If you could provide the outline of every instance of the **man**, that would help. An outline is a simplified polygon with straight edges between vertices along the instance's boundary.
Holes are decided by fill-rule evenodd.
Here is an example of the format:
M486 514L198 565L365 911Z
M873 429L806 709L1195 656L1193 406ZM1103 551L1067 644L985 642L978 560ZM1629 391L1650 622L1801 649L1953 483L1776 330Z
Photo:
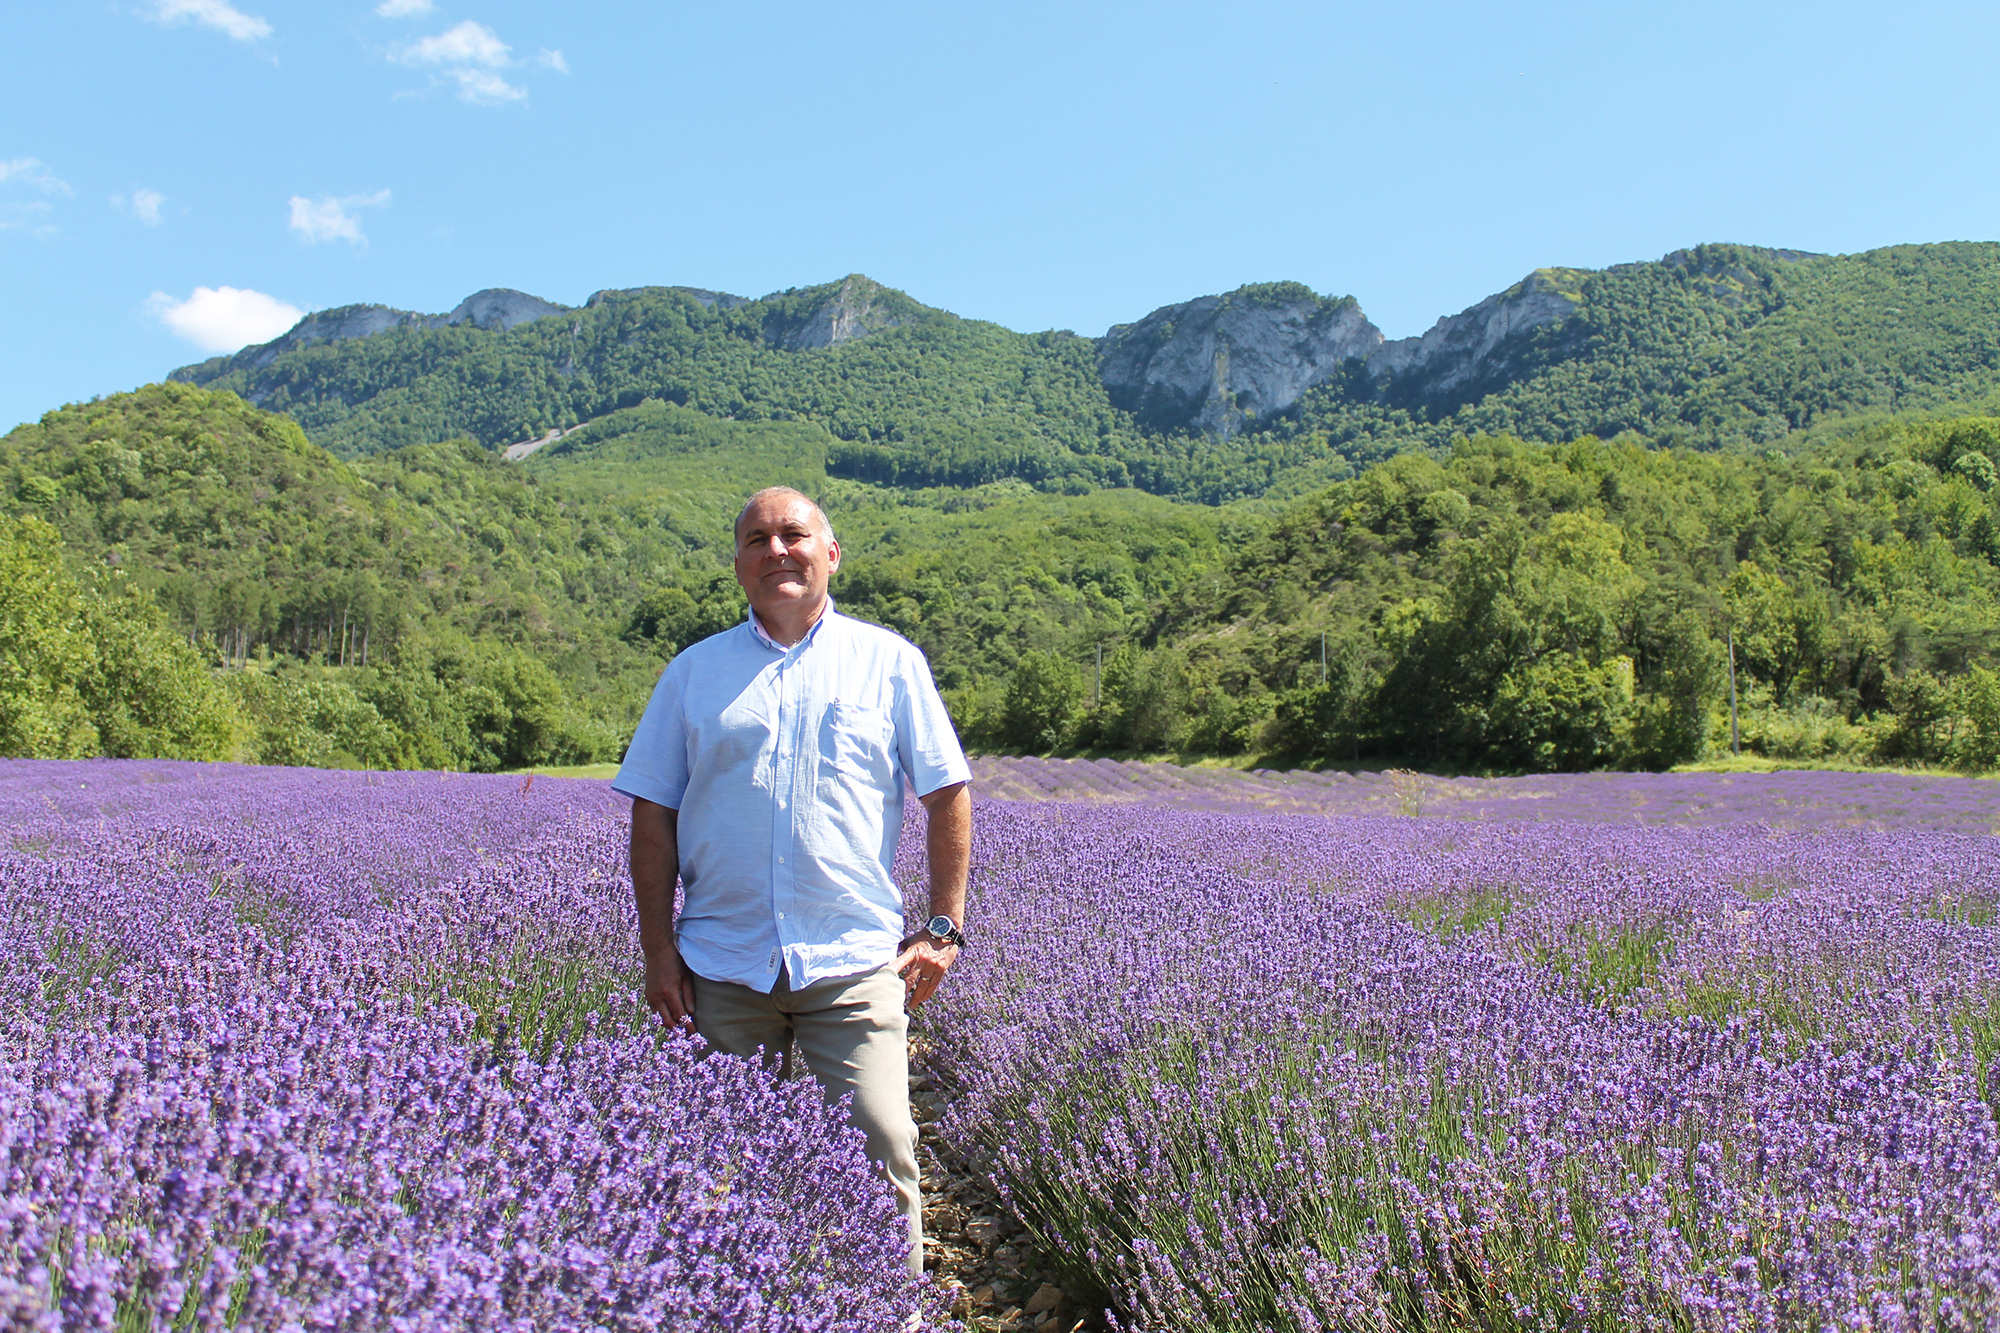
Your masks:
M909 1110L905 999L919 1005L932 995L959 953L970 845L969 770L922 653L898 635L837 613L827 591L841 551L823 511L801 492L778 486L753 495L736 521L735 572L752 608L746 623L683 650L661 676L613 786L633 799L631 849L648 1003L668 1024L691 1025L714 1047L740 1056L758 1053L789 1077L794 1041L829 1098L852 1094L852 1121L866 1134L868 1154L885 1169L910 1228L910 1270L923 1272L917 1133ZM908 780L927 809L931 922L915 935L905 935L901 894L891 875ZM676 877L686 892L677 924L673 918Z

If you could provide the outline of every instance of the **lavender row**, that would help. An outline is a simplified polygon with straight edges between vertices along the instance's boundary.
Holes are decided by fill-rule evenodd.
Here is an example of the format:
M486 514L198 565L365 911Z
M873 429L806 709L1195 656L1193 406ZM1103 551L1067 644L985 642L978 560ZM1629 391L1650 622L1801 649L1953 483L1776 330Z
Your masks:
M984 1157L1020 1212L1129 1326L1148 1328L1988 1328L2000 1319L2000 1166L1991 1065L2000 1041L2000 957L1993 926L2000 843L1932 832L1789 834L1743 825L1691 829L1192 813L1159 805L986 805L971 910L986 932L926 1025L940 1076L960 1090L945 1129L963 1149Z
M1189 768L1152 762L983 756L973 761L976 782L987 795L1015 802L1052 800L1097 803L1163 802L1182 809L1408 816L1490 822L1533 820L1634 823L1651 825L1768 824L1774 827L1934 828L2000 834L2000 783L1985 779L1876 772L1787 771L1768 773L1588 773L1502 778L1446 778L1395 770L1360 773Z
M895 1325L926 1300L902 1271L902 1227L855 1134L809 1084L774 1085L757 1068L660 1034L639 1005L619 806L600 784L130 764L0 765L0 796L17 849L0 860L0 1324L9 1328L620 1329L872 1329Z

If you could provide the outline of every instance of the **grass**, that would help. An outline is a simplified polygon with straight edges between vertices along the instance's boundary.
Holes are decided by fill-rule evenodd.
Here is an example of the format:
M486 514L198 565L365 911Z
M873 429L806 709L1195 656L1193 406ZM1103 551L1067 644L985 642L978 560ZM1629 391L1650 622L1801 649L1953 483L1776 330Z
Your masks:
M1669 771L1677 773L1767 773L1789 771L1819 771L1926 777L1969 777L2000 779L2000 771L1975 771L1946 766L1871 763L1860 757L1811 759L1797 758L1773 758L1751 754L1727 755L1672 767Z
M1400 918L1419 928L1448 940L1472 934L1488 924L1502 921L1513 908L1512 895L1506 887L1494 885L1474 889L1467 893L1450 893L1415 897L1385 906Z
M562 766L540 766L506 771L510 773L531 776L543 776L608 780L615 777L621 766L615 763Z
M1567 776L1520 770L1460 767L1451 765L1416 765L1420 762L1409 756L1375 755L1356 761L1274 752L1221 755L1190 751L1131 751L1083 747L1047 752L1047 757L1076 760L1109 759L1119 761L1171 764L1177 767L1243 771L1261 769L1362 774L1409 773L1418 777L1470 777L1493 778ZM1876 763L1859 756L1822 758L1779 758L1749 754L1723 755L1673 766L1666 772L1722 774L1815 771L1922 777L1971 777L2000 780L2000 770L1977 771L1944 765ZM978 751L984 757L1025 757L1012 751ZM1598 772L1648 771L1611 769Z

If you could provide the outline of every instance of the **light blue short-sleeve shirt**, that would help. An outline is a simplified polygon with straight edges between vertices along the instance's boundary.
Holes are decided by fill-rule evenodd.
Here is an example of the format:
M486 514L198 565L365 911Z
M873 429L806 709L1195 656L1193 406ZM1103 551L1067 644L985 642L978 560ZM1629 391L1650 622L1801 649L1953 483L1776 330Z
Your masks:
M903 904L892 874L907 781L920 796L969 779L969 768L924 656L913 644L888 630L841 615L830 605L807 636L789 649L769 638L754 618L682 651L662 674L613 784L617 791L675 809L684 900L676 940L685 965L702 977L772 991L782 966L792 988L873 970L892 960L903 935Z

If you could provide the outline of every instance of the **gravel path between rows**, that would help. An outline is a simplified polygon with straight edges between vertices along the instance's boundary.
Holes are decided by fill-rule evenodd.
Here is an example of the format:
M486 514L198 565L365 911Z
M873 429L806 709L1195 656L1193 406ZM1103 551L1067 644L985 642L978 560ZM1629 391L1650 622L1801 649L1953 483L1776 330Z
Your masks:
M920 1127L919 1159L924 1197L926 1268L938 1281L954 1291L953 1313L974 1333L1014 1333L1018 1330L1065 1333L1106 1328L1104 1312L1086 1307L1062 1287L1047 1257L996 1195L984 1175L944 1145L935 1126L944 1106L940 1092L923 1073L911 1076L911 1107ZM912 1050L914 1068L921 1068L921 1047Z

